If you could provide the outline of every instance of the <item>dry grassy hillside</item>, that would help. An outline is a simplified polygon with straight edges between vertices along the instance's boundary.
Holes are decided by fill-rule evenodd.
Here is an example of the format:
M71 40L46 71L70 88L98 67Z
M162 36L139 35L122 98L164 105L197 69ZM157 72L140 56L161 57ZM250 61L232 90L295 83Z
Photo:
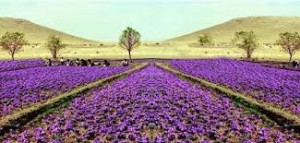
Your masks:
M245 56L245 52L235 46L203 47L191 47L189 44L197 41L198 36L202 33L210 34L216 42L230 42L235 32L242 30L252 30L256 32L260 41L267 42L274 42L278 37L278 33L288 31L292 32L296 31L300 31L300 18L282 17L257 17L255 18L243 18L235 19L225 23L207 29L166 41L142 41L142 45L131 53L134 58L205 58L224 57L239 58ZM119 59L128 58L128 54L126 50L119 48L117 42L93 43L94 41L83 39L41 26L25 20L8 18L0 18L0 34L1 34L7 31L17 31L25 33L28 41L35 43L41 43L45 42L49 35L53 34L60 35L65 43L72 44L67 46L68 47L60 51L58 56L68 58L96 58ZM287 60L289 55L285 53L278 47L261 46L254 52L253 57L263 60ZM51 58L50 52L42 45L38 46L34 46L25 46L20 52L16 54L16 59L39 58ZM0 48L0 59L10 59L10 55L5 51ZM300 59L300 51L294 57L294 59Z
M45 43L49 35L57 35L61 37L65 43L70 44L89 44L93 43L94 44L98 42L70 35L56 30L52 29L36 24L24 19L6 18L0 18L0 35L2 35L7 32L21 32L25 34L25 36L26 40L30 42L31 44L36 43Z
M284 32L300 32L300 17L248 17L244 18L239 18L231 20L225 23L192 33L168 40L168 41L172 42L185 43L192 43L197 41L198 37L202 34L206 34L211 35L215 42L222 43L229 43L234 37L234 33L238 31L248 31L252 30L257 34L258 40L262 43L274 43L278 38L278 34Z

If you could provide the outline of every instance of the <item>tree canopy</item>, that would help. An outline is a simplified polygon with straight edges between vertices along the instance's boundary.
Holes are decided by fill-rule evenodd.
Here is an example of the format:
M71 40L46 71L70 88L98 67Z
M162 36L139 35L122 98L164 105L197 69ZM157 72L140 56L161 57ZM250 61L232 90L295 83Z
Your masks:
M141 36L139 32L134 29L130 27L128 27L122 32L122 36L121 34L119 41L119 46L124 49L128 51L130 61L132 62L131 53L133 49L138 47L139 45L140 47L141 41L140 43L141 37Z
M47 46L49 51L51 52L52 56L52 58L56 59L57 57L57 55L59 51L60 50L66 47L66 44L63 44L63 43L60 37L59 37L55 35L51 35L53 36L49 36L46 46Z
M14 59L15 53L19 52L20 48L21 50L23 46L27 44L27 41L25 39L25 35L22 33L17 32L9 33L11 32L7 32L1 37L0 41L0 45L4 50L8 51L14 61Z
M198 41L201 47L202 46L209 46L213 44L213 42L212 37L206 34L202 35L200 35Z
M253 31L248 32L244 31L239 31L241 32L236 32L235 35L235 39L233 41L236 45L237 46L245 51L247 55L247 59L251 59L252 55L254 51L259 46L259 42L258 44L256 36Z
M286 33L283 33L279 34L279 39L276 43L281 46L284 51L289 54L290 58L289 56L289 66L292 60L293 55L299 50L300 50L300 38L299 33L295 32L295 33L284 32Z

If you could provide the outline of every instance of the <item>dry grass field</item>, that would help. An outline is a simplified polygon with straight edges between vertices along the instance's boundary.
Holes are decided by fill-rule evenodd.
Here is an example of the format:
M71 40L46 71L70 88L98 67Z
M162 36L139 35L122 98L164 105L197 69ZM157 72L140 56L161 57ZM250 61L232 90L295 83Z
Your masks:
M203 58L224 57L239 58L245 56L243 51L235 47L229 48L211 48L213 47L206 48L202 48L190 47L186 45L179 45L163 46L142 46L134 50L132 54L133 58L177 58L181 59L192 58ZM126 51L116 46L114 47L83 47L69 47L65 49L61 50L59 56L62 56L66 58L96 58L119 59L128 58L128 55ZM270 48L266 46L262 46L255 51L253 57L255 58L259 58L259 60L282 60L284 61L288 59L288 54L284 53L279 47ZM26 46L23 50L16 54L16 59L35 58L49 58L50 54L44 47L40 46L34 48ZM0 59L9 59L10 57L6 51L0 51ZM295 55L295 59L300 60L300 52Z
M300 31L300 18L294 17L248 17L246 18L242 18L234 19L222 24L218 25L186 35L159 42L153 42L143 41L143 44L138 48L134 50L132 54L133 58L203 58L224 57L239 58L244 56L244 52L234 46L229 44L233 37L235 32L243 30L248 31L253 30L257 35L261 45L254 53L253 57L262 60L288 60L288 54L284 53L279 47L273 46L267 46L264 44L268 43L273 44L278 38L278 34L282 32L291 32ZM49 35L59 35L66 44L68 44L67 48L60 51L59 56L62 56L66 58L96 58L119 59L127 58L128 56L126 51L118 47L117 42L113 43L105 43L85 39L74 36L48 28L39 25L23 19L5 18L0 18L0 35L4 34L7 31L11 32L16 31L25 33L27 39L31 45L25 47L15 56L17 59L34 58L49 58L50 54L44 45ZM211 35L216 45L220 45L224 44L227 46L207 47L194 47L188 46L197 41L197 37L202 34L207 34ZM9 59L10 57L6 51L0 50L0 59ZM294 58L300 60L300 52L295 55Z

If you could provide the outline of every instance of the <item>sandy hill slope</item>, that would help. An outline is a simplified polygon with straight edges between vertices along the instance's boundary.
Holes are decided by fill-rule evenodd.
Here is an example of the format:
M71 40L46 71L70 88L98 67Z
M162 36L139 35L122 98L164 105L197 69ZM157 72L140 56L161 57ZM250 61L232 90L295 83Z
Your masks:
M44 43L46 42L49 35L56 35L60 36L63 40L64 43L69 44L87 44L96 43L98 42L86 39L71 35L52 29L39 25L24 19L6 18L0 18L0 36L1 36L6 32L21 32L25 34L25 39L31 43Z
M273 43L279 38L278 34L284 32L300 32L300 17L247 17L243 18L239 18L231 20L222 24L221 24L185 35L168 40L166 41L184 43L189 43L196 42L200 34L209 34L213 38L215 42L223 43L227 43L231 41L234 37L234 33L238 31L249 31L251 30L255 32L258 37L259 42L266 43Z

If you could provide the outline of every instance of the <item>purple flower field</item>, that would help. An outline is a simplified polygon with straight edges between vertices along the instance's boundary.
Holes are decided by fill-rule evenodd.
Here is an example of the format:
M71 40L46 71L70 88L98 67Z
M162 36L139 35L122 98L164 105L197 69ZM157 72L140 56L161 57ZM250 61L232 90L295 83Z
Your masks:
M16 60L12 61L10 60L0 61L0 72L7 71L22 69L27 68L38 67L45 66L44 61L41 59L30 59L28 60Z
M27 68L27 69L4 72L0 72L0 117L10 113L17 109L19 109L30 104L40 102L50 97L69 90L77 86L89 83L124 71L129 68L123 67L100 68L98 67L64 67L47 67Z
M11 132L7 137L2 140L4 143L17 142L50 142L54 143L65 142L92 142L96 143L109 142L128 143L135 142L148 143L152 142L159 143L173 142L182 143L198 142L203 143L223 142L262 143L271 142L282 143L286 142L299 143L300 139L299 135L289 131L280 130L272 124L267 124L258 116L245 111L241 108L235 106L231 100L221 95L191 83L179 79L174 75L150 65L149 67L133 74L128 77L113 84L100 89L96 89L84 96L75 98L69 106L53 114L48 115L42 118L40 122L30 126L22 130Z
M184 73L210 81L216 83L228 86L234 90L244 93L253 97L265 103L271 103L276 106L287 110L300 116L300 72L296 71L292 71L273 68L265 67L258 64L228 59L213 59L211 60L174 60L170 62L173 68L180 70Z

